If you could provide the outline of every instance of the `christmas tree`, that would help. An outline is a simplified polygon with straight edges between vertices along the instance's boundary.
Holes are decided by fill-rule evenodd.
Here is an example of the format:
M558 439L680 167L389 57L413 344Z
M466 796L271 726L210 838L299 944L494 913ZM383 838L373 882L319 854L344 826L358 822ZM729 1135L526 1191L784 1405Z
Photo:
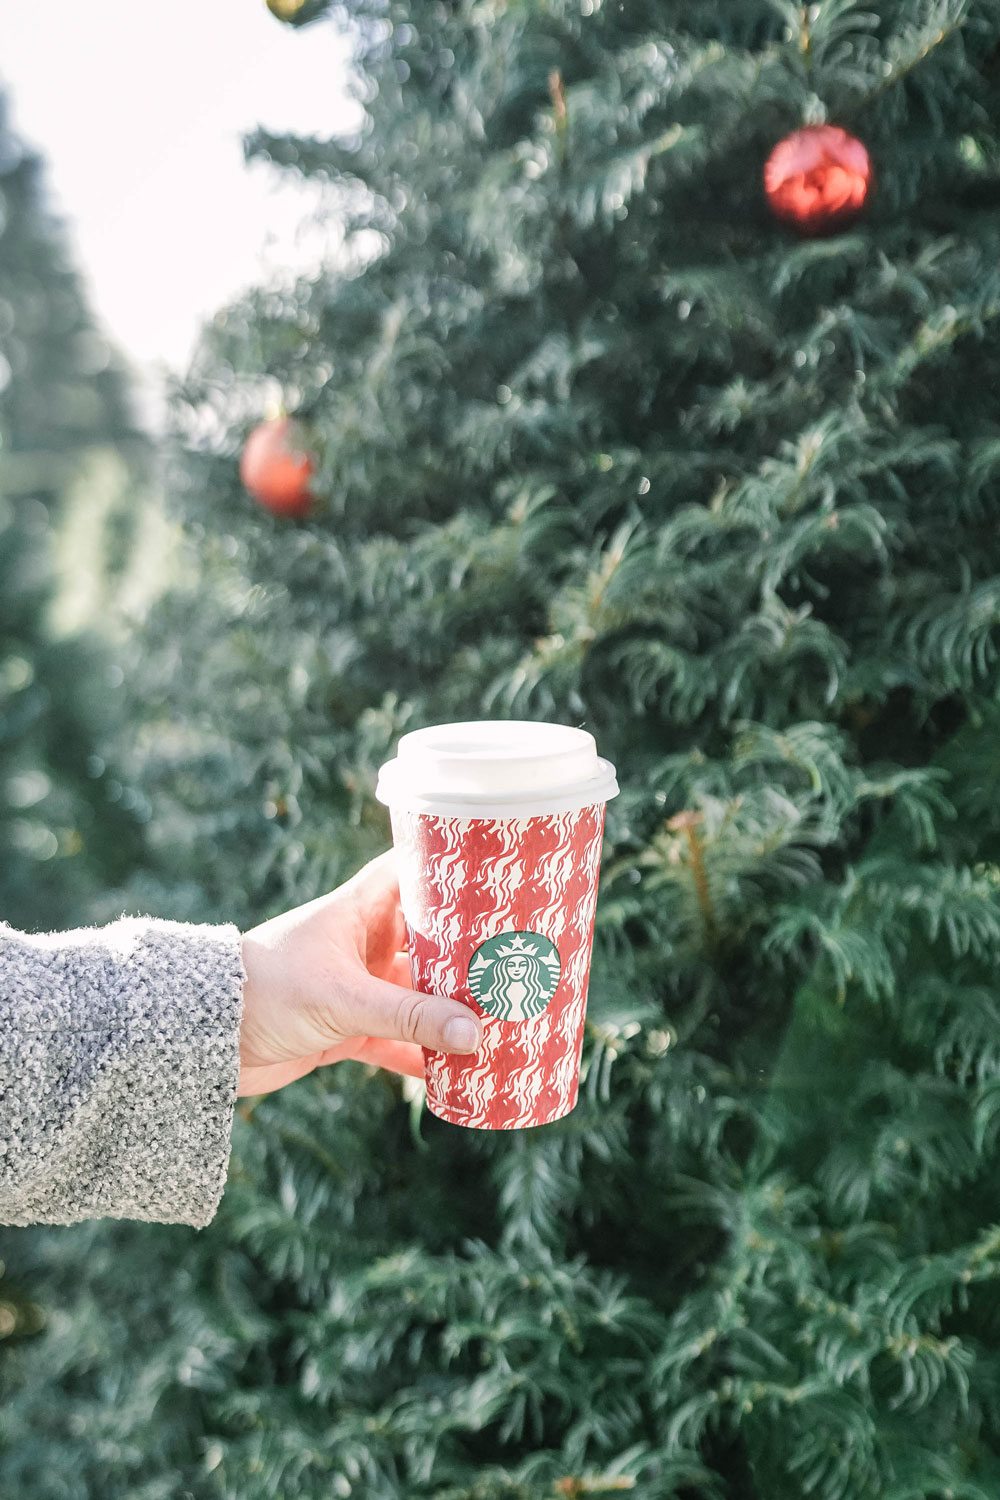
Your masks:
M997 649L1000 642L1000 15L991 0L715 4L369 2L352 7L363 123L350 139L251 138L250 153L325 182L346 230L344 264L289 288L263 289L219 315L177 397L177 501L187 518L191 574L156 610L145 649L142 714L125 748L128 772L148 799L166 913L250 922L330 887L389 842L374 776L402 730L446 719L522 716L586 725L618 768L623 794L610 805L580 1105L565 1121L532 1132L490 1135L444 1126L395 1078L346 1063L239 1109L229 1187L209 1230L117 1223L25 1234L18 1256L47 1289L49 1327L19 1349L0 1402L0 1476L39 1500L81 1496L246 1500L536 1500L627 1492L644 1500L939 1500L1000 1494L1000 993ZM763 189L763 163L790 132L822 122L839 126L870 153L874 187L852 225L814 236L774 217ZM276 396L312 433L315 505L303 520L262 513L236 479L241 444Z

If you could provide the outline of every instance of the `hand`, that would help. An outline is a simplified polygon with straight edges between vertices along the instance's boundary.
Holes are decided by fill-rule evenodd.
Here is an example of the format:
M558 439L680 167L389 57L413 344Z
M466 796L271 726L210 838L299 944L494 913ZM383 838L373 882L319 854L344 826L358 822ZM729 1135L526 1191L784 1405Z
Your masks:
M372 861L339 889L264 923L244 935L242 952L246 976L240 1043L239 1096L262 1094L282 1087L321 1065L352 1058L416 1077L423 1077L422 1045L446 1052L469 1053L478 1050L482 1033L480 1019L460 1002L412 990L393 850Z

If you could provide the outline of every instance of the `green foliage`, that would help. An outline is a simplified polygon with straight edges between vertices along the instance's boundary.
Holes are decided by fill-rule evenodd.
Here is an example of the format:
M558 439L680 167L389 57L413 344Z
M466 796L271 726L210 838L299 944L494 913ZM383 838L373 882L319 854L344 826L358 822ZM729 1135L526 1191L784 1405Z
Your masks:
M177 397L175 497L188 522L190 574L161 602L142 647L142 712L124 760L150 812L158 866L143 894L167 914L252 920L329 887L389 841L373 778L401 730L434 720L521 714L586 724L619 768L623 795L611 805L579 1107L565 1122L517 1136L462 1133L426 1116L410 1087L348 1064L241 1109L224 1205L205 1233L122 1224L23 1237L22 1262L47 1285L51 1329L23 1346L0 1403L0 1475L42 1500L126 1497L538 1500L626 1491L644 1500L938 1500L1000 1493L1000 1042L1000 797L998 762L1000 16L987 0L782 2L373 0L352 8L365 126L341 141L252 137L250 153L324 182L345 228L345 264L290 289L258 291L216 318ZM759 183L763 160L782 133L826 117L859 132L873 153L878 188L865 218L837 239L798 242L770 221ZM312 425L322 501L308 522L283 524L255 510L235 480L242 437L277 394Z
M111 800L124 789L107 774L98 750L112 723L106 699L121 680L121 670L106 659L96 635L54 631L50 613L57 587L55 552L69 494L85 473L88 458L120 448L134 466L140 457L125 405L122 374L89 316L77 277L68 265L61 228L45 208L39 160L28 152L8 126L0 100L0 918L18 928L46 930L84 920L98 884L123 876L135 841L130 815Z

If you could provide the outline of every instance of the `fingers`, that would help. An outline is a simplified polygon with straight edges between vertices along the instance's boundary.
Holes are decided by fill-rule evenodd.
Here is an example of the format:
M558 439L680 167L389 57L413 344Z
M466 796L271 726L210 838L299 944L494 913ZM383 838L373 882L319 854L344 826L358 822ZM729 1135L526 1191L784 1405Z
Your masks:
M381 973L392 954L406 946L405 924L400 906L399 888L394 849L389 849L361 869L347 884L364 924L365 950L362 955L368 967Z
M478 1050L482 1037L482 1023L472 1010L460 1002L436 995L426 994L361 973L345 998L344 1013L337 1022L349 1034L406 1042L444 1052L471 1053Z
M355 1059L400 1074L420 1079L424 1078L424 1062L421 1048L413 1044L372 1037L356 1038L357 1044L348 1055Z
M270 1065L241 1067L237 1089L237 1097L259 1096L280 1089L311 1072L317 1063L316 1056L277 1063Z
M363 866L346 884L365 909L380 913L397 909L399 904L399 886L394 848L390 848Z
M266 1066L241 1068L236 1097L259 1096L280 1089L311 1072L315 1067L349 1059L358 1060L396 1073L422 1079L424 1075L423 1053L420 1047L408 1043L363 1036L351 1038L323 1052L307 1057Z
M346 1060L356 1060L394 1072L423 1079L424 1073L423 1054L419 1045L365 1036L355 1036L328 1048L309 1060L311 1066L323 1066Z
M401 988L412 989L413 985L409 954L403 951L395 955L388 968L379 977L385 978L391 983Z

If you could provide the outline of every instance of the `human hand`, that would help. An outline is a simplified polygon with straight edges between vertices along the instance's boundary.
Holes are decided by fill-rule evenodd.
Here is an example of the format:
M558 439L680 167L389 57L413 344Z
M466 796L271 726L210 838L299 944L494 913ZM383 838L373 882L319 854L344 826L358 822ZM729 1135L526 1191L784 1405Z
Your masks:
M481 1041L481 1022L465 1004L439 996L419 994L412 989L393 850L388 850L335 891L261 924L244 935L242 949L246 979L240 1041L239 1096L262 1094L282 1087L318 1067L350 1057L416 1077L423 1077L422 1045L450 1053L476 1052Z

